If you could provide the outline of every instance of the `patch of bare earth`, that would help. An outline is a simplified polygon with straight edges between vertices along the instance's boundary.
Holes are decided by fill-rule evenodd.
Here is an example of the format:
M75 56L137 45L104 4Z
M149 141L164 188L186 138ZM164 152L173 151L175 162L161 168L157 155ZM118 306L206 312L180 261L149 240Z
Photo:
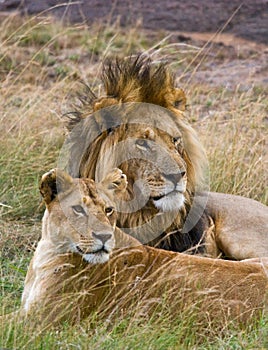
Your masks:
M228 89L235 89L238 87L244 91L255 86L261 86L263 87L268 85L268 47L267 45L251 41L237 37L231 34L192 33L183 32L178 34L182 40L192 45L203 47L201 55L203 56L202 61L198 66L193 65L192 71L185 73L181 81L195 83L203 83L214 86L221 86Z
M192 82L203 82L217 86L221 85L227 88L232 88L238 85L245 89L254 85L268 85L267 53L268 37L268 0L234 0L230 1L222 0L186 0L182 1L172 0L140 0L136 1L114 0L101 1L97 0L86 1L44 0L1 0L0 5L0 17L15 11L21 15L29 15L54 16L62 21L74 23L85 23L89 25L95 22L110 25L117 23L123 28L134 27L153 32L166 31L167 35L171 35L179 43L183 42L200 46L205 45L203 64L197 69L194 64L194 72L187 73L184 77L187 81L190 77ZM225 33L216 35L212 33Z

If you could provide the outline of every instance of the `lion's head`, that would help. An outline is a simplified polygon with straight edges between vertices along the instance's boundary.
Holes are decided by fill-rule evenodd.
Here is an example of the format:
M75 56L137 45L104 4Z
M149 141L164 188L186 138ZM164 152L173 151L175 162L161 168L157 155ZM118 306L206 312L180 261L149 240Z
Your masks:
M198 184L202 179L203 167L205 163L204 151L195 132L187 122L183 113L185 109L186 99L183 91L175 87L174 78L166 66L162 64L156 66L148 59L140 56L136 59L130 58L122 61L110 62L104 67L103 80L106 96L97 98L92 93L88 94L89 98L80 112L76 112L71 119L69 126L71 132L67 143L70 147L70 151L68 169L73 176L94 178L99 182L113 167L118 167L128 176L128 185L124 204L118 211L118 225L143 242L151 241L155 244L155 238L163 234L181 230L192 205L193 198ZM182 251L195 244L200 240L200 236L186 242L170 243L168 249Z
M84 260L93 264L102 263L108 260L111 252L115 245L114 233L116 221L114 209L114 195L120 197L120 193L124 191L127 185L126 177L121 170L116 169L109 173L100 183L96 184L93 180L87 179L74 179L69 175L59 169L53 169L42 176L40 190L46 205L46 210L43 220L43 224L42 241L48 241L50 246L47 252L52 249L54 254L62 254L71 252L81 254Z

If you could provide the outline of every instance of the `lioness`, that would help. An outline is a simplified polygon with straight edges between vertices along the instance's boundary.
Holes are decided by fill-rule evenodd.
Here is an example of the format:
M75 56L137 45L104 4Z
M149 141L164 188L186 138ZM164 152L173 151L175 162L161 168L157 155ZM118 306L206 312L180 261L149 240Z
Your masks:
M43 176L40 189L46 204L46 212L43 219L42 238L33 257L27 274L22 300L22 306L25 313L36 320L49 324L63 321L78 322L96 311L100 317L113 317L125 314L131 306L139 313L145 315L158 310L161 304L174 316L191 308L196 310L197 314L210 322L221 322L229 318L241 321L247 321L261 313L265 304L267 288L266 260L256 259L252 261L242 262L223 261L171 252L142 245L135 239L115 228L115 220L112 202L120 196L126 187L126 177L118 170L113 170L99 185L88 179L74 179L60 170L53 170ZM39 311L42 318L35 318ZM112 250L114 246L122 248Z
M195 132L184 117L186 98L183 91L175 87L173 76L164 64L154 65L149 59L139 56L135 59L131 58L109 62L104 68L103 73L104 97L97 98L91 91L84 98L84 106L71 117L69 124L70 133L68 142L70 150L68 170L72 176L87 177L100 181L108 171L117 166L128 176L128 188L124 197L125 205L118 213L117 225L142 242L160 248L181 252L196 253L211 257L225 257L236 260L268 256L268 207L253 200L238 196L204 191L200 192L199 185L202 181L202 173L206 162L204 150Z
M27 311L33 303L37 302L44 291L46 287L46 278L55 268L54 259L68 253L75 253L82 256L85 261L91 264L99 264L108 261L111 252L115 245L119 247L125 244L128 246L131 245L131 241L121 239L120 231L114 238L115 225L116 221L113 204L113 196L124 189L127 185L126 176L118 169L113 170L103 181L96 186L93 180L87 179L82 180L74 179L64 172L59 169L54 169L43 175L40 187L40 191L44 199L46 206L46 210L43 218L42 231L42 236L29 267L25 282L25 287L22 296L22 302L23 308ZM102 197L97 193L102 189Z

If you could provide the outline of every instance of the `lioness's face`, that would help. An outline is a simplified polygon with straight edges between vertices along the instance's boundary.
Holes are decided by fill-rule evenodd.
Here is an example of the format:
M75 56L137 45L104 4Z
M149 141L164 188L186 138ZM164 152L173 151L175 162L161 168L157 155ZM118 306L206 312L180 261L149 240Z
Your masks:
M112 188L105 188L101 183L98 187L93 180L85 179L73 179L62 171L60 175L55 169L50 172L45 174L42 179L41 191L46 201L47 208L43 221L50 239L56 247L58 253L65 253L72 252L80 254L88 262L94 264L106 262L115 244L114 233L116 219L113 206L111 204L112 198ZM55 197L46 197L44 193L50 189L55 189L55 182L52 178L57 179L59 191ZM116 174L122 181L126 181L119 170L116 170ZM105 196L106 202L102 197L106 189ZM114 183L109 183L110 187Z

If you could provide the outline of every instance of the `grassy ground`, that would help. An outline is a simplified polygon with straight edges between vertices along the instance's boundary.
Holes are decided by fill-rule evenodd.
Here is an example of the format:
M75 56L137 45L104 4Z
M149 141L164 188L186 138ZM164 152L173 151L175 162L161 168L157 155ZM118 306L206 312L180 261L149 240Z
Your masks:
M98 76L101 66L100 62L106 57L116 55L123 56L143 51L153 54L154 60L169 59L180 77L189 99L189 117L205 145L210 163L211 189L248 196L267 204L267 101L264 88L258 87L231 90L220 86L212 86L183 79L183 73L192 72L203 62L224 60L225 56L221 51L217 56L203 55L201 49L195 45L176 44L163 33L144 33L138 27L125 31L115 25L103 28L94 24L90 29L82 25L67 27L59 23L53 23L48 19L33 18L22 20L16 17L7 17L0 25L0 223L1 294L0 299L2 314L18 308L27 267L41 232L40 222L43 210L38 191L40 175L57 164L57 158L64 139L65 130L61 115L71 109L69 101L73 101L81 80L91 85L97 92L100 88ZM246 329L237 329L230 324L224 325L224 330L220 332L207 325L200 327L193 317L183 315L177 320L169 321L163 314L145 322L134 318L130 317L112 326L95 321L94 327L84 323L76 327L69 327L51 332L37 332L27 331L27 326L14 323L8 326L4 321L1 325L0 346L12 349L199 349L256 349L267 348L268 321L264 319Z

